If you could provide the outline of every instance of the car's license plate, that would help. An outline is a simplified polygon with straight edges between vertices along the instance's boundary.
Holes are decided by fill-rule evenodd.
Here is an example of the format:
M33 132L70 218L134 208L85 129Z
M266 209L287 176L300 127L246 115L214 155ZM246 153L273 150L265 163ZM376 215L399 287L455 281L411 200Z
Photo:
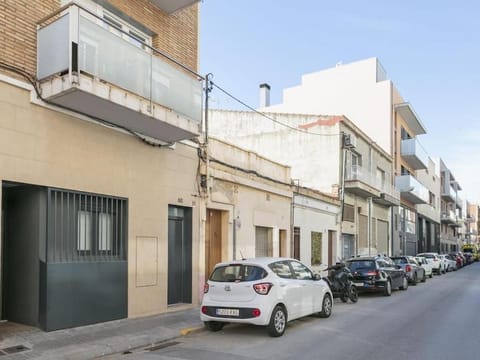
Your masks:
M364 285L364 283L360 282L359 282L352 283L356 286L359 287L363 287Z
M239 315L239 309L226 309L222 308L220 309L216 309L216 314L222 316L233 316L238 317Z

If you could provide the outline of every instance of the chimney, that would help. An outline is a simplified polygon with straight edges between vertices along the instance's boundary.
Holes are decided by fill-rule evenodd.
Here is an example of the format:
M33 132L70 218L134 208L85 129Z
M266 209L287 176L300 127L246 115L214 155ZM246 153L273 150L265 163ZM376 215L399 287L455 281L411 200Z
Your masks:
M260 108L262 108L270 106L270 85L266 83L263 83L259 85L260 91Z

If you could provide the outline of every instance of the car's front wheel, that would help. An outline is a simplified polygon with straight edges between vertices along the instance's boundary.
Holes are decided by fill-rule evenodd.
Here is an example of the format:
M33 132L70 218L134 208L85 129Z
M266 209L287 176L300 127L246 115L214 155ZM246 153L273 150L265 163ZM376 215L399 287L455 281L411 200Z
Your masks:
M213 332L217 332L223 329L223 328L225 324L226 323L214 321L206 321L208 322L204 322L205 327L209 330Z
M331 315L332 311L333 302L331 297L329 294L325 294L322 303L322 310L319 314L319 316L323 318L327 318Z
M402 286L398 289L403 290L407 290L408 288L408 281L407 277L404 277L403 280Z
M287 319L286 313L283 307L279 306L276 306L273 311L271 316L270 321L267 327L268 334L273 337L277 337L282 336L285 331Z

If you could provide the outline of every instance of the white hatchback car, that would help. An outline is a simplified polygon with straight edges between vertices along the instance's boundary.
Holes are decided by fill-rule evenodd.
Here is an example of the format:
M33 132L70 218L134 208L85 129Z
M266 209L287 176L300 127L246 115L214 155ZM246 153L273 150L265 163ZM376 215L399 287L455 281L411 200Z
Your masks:
M215 331L221 330L226 323L242 323L266 326L270 336L277 337L283 335L287 322L307 315L316 314L321 317L328 317L332 314L333 297L328 285L321 277L299 261L288 258L256 258L240 260L217 264L205 285L200 317L208 330Z

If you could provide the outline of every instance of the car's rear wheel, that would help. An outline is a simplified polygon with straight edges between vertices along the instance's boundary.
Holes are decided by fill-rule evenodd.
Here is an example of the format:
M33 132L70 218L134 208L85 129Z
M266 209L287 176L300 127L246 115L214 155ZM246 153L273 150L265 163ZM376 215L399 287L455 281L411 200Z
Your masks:
M392 292L392 288L390 279L389 281L388 279L385 285L384 294L386 296L391 296Z
M403 279L403 283L401 287L398 289L403 290L407 290L408 288L408 280L405 276Z
M412 282L412 286L413 284L414 286L417 285L418 281L418 278L416 273L414 273Z
M325 295L322 302L322 310L319 314L319 316L323 318L327 318L331 315L333 302L332 303L332 299L329 294L325 294Z
M426 277L426 273L424 270L423 275L423 277L421 281L424 282L426 282L427 276Z
M433 269L429 276L431 278L433 278Z
M204 322L205 327L209 330L213 332L217 332L223 329L223 328L225 324L226 323L214 321L206 321L208 322Z
M286 326L287 318L286 312L282 306L277 305L274 309L271 316L270 321L267 327L268 334L273 337L277 337L282 336L285 331Z

